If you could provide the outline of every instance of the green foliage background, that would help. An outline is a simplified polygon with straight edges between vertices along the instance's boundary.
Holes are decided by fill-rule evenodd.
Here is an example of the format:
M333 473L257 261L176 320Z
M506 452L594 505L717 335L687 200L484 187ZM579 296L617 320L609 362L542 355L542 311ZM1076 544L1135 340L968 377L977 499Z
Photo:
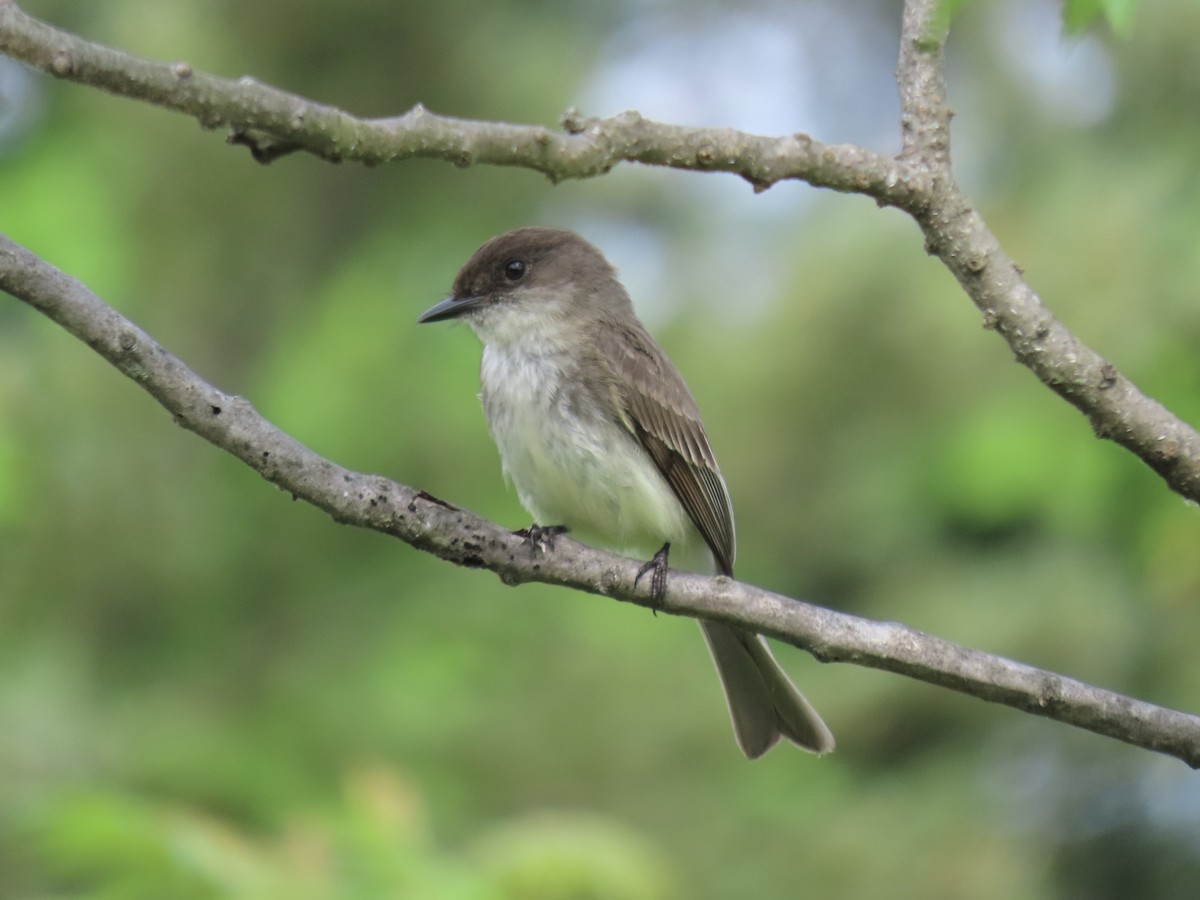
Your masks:
M97 356L18 303L0 303L0 896L19 898L719 898L732 897L1045 898L1190 897L1200 873L1197 782L1179 763L896 677L779 652L839 737L839 752L819 761L782 748L750 766L735 752L717 685L694 625L560 590L504 587L490 574L459 570L380 536L340 528L187 433ZM474 396L478 348L467 330L414 326L481 240L520 223L627 222L656 236L695 276L666 278L654 329L697 393L738 508L741 578L844 610L892 620L1167 705L1196 708L1200 520L1141 464L1091 435L1085 421L1021 370L898 213L792 184L773 189L797 204L749 237L770 262L769 278L697 249L704 216L722 215L691 193L702 176L622 168L603 180L552 186L529 172L416 162L373 169L290 157L264 169L183 117L46 80L40 118L0 158L0 229L91 287L218 386L245 395L271 420L340 465L387 474L517 528L526 519L505 487ZM951 55L960 173L991 224L1047 302L1081 337L1182 417L1200 422L1200 204L1198 8L1182 0L1140 7L1126 40L1109 44L1118 92L1109 116L1084 126L1042 112L993 37L986 4L968 4L955 23ZM28 2L26 9L94 40L232 77L243 73L364 115L396 114L419 101L444 114L550 123L574 101L612 35L651 14L647 6L473 0L328 3L300 0ZM705 291L706 275L767 286L750 298ZM897 5L880 1L860 11L895 31Z

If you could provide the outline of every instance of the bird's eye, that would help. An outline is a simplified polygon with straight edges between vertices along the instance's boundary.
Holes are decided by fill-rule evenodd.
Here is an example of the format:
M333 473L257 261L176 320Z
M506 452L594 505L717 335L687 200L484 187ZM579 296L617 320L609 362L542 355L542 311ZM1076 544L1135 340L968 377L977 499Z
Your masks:
M525 261L520 259L512 259L507 262L504 267L504 273L506 278L510 281L517 281L525 276L527 269L527 265Z

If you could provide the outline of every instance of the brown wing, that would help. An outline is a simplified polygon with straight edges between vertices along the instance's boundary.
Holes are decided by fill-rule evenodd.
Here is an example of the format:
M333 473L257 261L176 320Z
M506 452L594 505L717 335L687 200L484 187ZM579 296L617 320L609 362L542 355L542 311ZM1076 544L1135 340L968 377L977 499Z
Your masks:
M711 550L721 573L731 575L735 554L734 524L730 498L702 424L697 406L681 376L647 332L639 327L626 329L610 347L601 348L608 360L618 370L614 385L624 417L622 422L646 450L671 487Z

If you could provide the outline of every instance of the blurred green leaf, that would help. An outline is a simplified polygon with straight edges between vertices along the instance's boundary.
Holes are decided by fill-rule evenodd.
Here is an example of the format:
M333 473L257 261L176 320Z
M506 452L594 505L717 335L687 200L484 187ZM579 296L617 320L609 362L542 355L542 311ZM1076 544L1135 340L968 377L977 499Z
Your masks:
M1093 25L1102 17L1116 35L1127 38L1131 32L1139 0L1064 0L1063 15L1065 31L1069 34L1078 34Z
M555 900L568 897L574 900L662 900L675 895L665 863L656 857L645 837L637 835L617 823L592 816L540 813L496 828L477 844L474 853L495 880L505 900Z
M937 6L930 20L930 31L932 36L943 35L951 26L955 18L972 0L938 0Z

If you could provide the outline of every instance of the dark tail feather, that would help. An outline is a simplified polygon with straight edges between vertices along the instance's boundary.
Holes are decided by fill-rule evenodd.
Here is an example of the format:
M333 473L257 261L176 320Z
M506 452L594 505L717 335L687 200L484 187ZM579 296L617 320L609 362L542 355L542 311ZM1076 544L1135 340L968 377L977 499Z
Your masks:
M792 683L773 657L764 640L759 636L723 623L701 620L700 624L717 668L725 693L737 741L744 754L751 760L761 756L783 737L805 750L819 755L832 751L835 745L833 736L815 710Z

